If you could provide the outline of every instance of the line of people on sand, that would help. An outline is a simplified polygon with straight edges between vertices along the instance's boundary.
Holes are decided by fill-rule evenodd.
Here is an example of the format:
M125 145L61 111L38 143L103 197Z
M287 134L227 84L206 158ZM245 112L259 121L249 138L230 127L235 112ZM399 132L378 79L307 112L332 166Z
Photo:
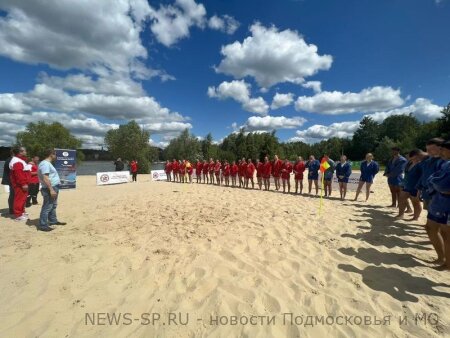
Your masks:
M405 158L398 147L392 147L392 157L389 161L384 172L391 194L392 202L389 207L398 209L397 219L403 219L406 212L412 214L410 221L418 221L423 208L428 211L427 220L425 227L431 242L437 253L437 258L434 262L439 270L450 269L450 142L439 138L433 138L426 143L426 152L419 149L411 150ZM304 173L307 169L308 193L311 194L313 185L317 196L319 187L319 172L324 161L328 164L323 172L324 186L324 196L331 196L333 176L337 175L340 197L344 201L347 193L347 184L352 173L352 166L345 155L341 156L340 160L337 164L325 153L320 162L312 154L306 162L300 155L295 163L279 159L276 154L271 162L267 156L262 161L243 158L237 162L220 161L220 160L198 161L194 165L188 160L166 161L165 170L168 182L192 183L194 170L197 183L211 184L250 189L255 189L255 177L259 190L270 190L272 177L275 184L275 190L279 191L282 185L284 194L291 191L290 176L294 176L295 185L294 194L302 194ZM355 196L353 201L357 201L365 185L365 201L368 201L374 179L379 171L379 166L372 154L368 153L360 165L360 176Z
M352 173L352 165L344 154L338 163L331 159L328 154L324 154L320 162L311 154L306 162L300 155L294 164L287 159L281 160L276 154L271 162L267 155L263 161L242 158L242 160L230 162L226 160L222 161L212 159L203 161L199 160L193 165L188 159L167 161L164 169L168 182L193 183L193 175L195 171L196 183L209 184L230 187L236 187L250 189L255 189L256 184L259 190L270 190L272 178L277 192L283 189L283 193L291 193L291 176L295 177L293 190L294 194L303 194L305 170L307 171L308 193L312 193L314 186L315 194L319 194L319 174L322 162L325 161L329 164L323 173L324 183L324 196L331 196L333 178L335 173L338 181L341 200L346 198L348 181ZM373 155L369 153L360 165L361 175L355 199L356 200L362 189L366 184L366 201L369 197L370 188L379 169L378 163L373 160Z
M123 171L125 167L125 164L126 163L128 166L129 171L132 176L132 182L137 182L138 168L138 161L136 160L131 160L130 162L126 161L125 163L123 162L121 158L118 158L117 160L113 162L113 163L115 167L115 171Z
M60 225L66 225L66 222L60 222L57 217L56 211L60 186L60 179L58 174L52 163L56 158L56 154L54 150L50 149L45 152L45 160L39 161L39 156L33 156L31 161L28 161L26 148L22 147L13 147L11 151L11 157L5 161L3 175L1 184L9 186L9 196L8 200L9 214L13 216L15 222L25 222L29 220L29 215L26 211L27 208L38 204L38 194L39 188L43 198L39 221L37 228L38 230L48 232L54 230L51 226Z

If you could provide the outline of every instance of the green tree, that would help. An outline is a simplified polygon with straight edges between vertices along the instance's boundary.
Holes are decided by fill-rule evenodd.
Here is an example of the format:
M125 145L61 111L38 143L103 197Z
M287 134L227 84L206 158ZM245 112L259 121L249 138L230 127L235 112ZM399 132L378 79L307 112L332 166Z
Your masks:
M374 152L374 159L380 163L380 164L387 165L387 164L391 157L391 148L397 145L395 143L393 140L386 136L384 136L379 143L377 147Z
M361 121L359 127L354 134L352 141L352 151L353 159L356 160L363 159L366 153L373 152L377 145L380 129L380 125L371 118L366 116Z
M450 139L450 103L440 112L444 115L442 117L438 119L438 129L441 137L445 138L446 140Z
M50 124L40 121L36 123L29 123L26 127L25 131L17 133L16 137L18 145L26 147L30 157L36 155L43 159L46 149L56 148L65 149L81 149L82 141L71 134L69 130L60 123L56 122ZM77 161L79 162L83 160L84 156L81 151L77 151Z
M149 143L150 133L144 130L133 120L128 123L129 124L120 125L118 129L112 129L107 132L105 136L105 144L115 159L119 157L126 161L137 160L139 165L138 164L139 173L149 173L150 167L150 160L154 155Z

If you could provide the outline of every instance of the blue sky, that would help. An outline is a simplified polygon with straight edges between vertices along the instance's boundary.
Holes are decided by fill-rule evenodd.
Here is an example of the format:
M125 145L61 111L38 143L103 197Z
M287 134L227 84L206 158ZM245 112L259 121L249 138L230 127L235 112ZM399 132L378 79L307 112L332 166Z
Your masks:
M379 122L389 115L411 113L424 121L435 119L444 105L450 101L450 2L446 0L358 0L348 1L280 0L276 1L194 0L148 1L144 0L96 1L50 1L0 0L0 145L12 144L15 135L26 123L40 120L61 122L82 139L85 147L99 147L106 131L134 118L152 133L151 142L162 147L186 127L201 138L211 131L216 142L241 127L257 132L276 130L280 140L314 142L334 136L351 137L363 115L369 115Z

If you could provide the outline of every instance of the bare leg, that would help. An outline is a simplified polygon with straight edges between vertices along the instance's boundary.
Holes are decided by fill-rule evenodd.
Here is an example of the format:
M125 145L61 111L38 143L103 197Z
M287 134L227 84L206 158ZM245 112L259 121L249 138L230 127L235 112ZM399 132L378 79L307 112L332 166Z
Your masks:
M343 199L345 199L347 191L347 183L343 183Z
M399 214L395 217L398 218L403 218L406 207L408 196L409 198L409 193L402 191L401 191L398 202L399 210Z
M300 184L300 194L302 194L303 186L303 182L301 179Z
M308 193L311 194L312 188L312 180L308 180Z
M285 191L286 185L286 179L283 178L282 182L283 184L283 193L287 192Z
M290 193L291 186L290 182L290 178L288 179L287 179L288 193Z
M359 195L361 191L363 186L366 182L360 180L358 184L357 190L356 193L354 200L355 201L357 201Z
M422 211L422 205L419 198L417 197L413 197L410 195L411 200L414 210L414 215L412 219L411 220L413 221L418 220Z
M389 185L389 190L390 188L392 202L390 206L388 207L397 207L397 195L395 187L396 189L396 187L392 185Z
M318 180L315 180L314 182L316 193L317 196L318 194Z
M445 262L445 268L446 270L450 270L450 226L448 225L441 225L441 232L443 236L444 242L444 246Z
M438 256L436 261L435 262L436 264L440 264L444 263L445 259L444 252L444 243L442 235L440 229L441 228L440 224L428 219L426 224L425 227L430 240Z
M368 183L367 181L366 186L366 202L369 198L370 194L370 190L372 183Z

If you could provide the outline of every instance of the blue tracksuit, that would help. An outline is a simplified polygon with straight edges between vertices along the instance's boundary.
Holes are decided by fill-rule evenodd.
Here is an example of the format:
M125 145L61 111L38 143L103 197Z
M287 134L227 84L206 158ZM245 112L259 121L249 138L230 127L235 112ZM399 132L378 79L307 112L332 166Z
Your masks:
M438 171L445 162L445 161L438 157L430 157L420 163L422 171L421 177L416 186L416 189L421 191L421 198L425 200L430 201L431 197L427 191L428 185L427 181L431 175Z
M428 182L429 187L428 192L432 197L428 211L428 218L438 223L443 224L448 224L448 220L450 211L450 161L447 160L441 167L441 169L429 177Z
M388 184L391 185L396 186L400 186L403 180L403 175L407 162L406 158L402 157L404 156L400 156L396 159L391 159L388 164L385 171L385 174L388 178Z
M331 181L333 177L333 175L335 168L336 165L334 161L330 159L327 160L327 161L330 166L324 173L324 180L329 181Z
M338 182L348 183L349 178L352 172L351 164L349 162L345 162L343 165L340 161L336 166L336 175L338 178ZM338 177L340 176L343 176L343 178Z
M313 160L315 161L308 161L307 165L306 166L308 169L308 180L318 180L318 172L320 168L320 162L317 160Z
M364 162L361 162L360 169L361 173L360 180L361 181L369 183L373 183L373 180L375 176L379 171L379 166L377 162L375 161L371 161L370 163L366 161L362 161Z
M406 167L405 172L405 177L403 183L403 191L407 192L411 195L413 196L417 196L418 191L417 191L416 187L421 177L422 173L422 168L421 163L418 163L412 166L411 167L411 163Z

